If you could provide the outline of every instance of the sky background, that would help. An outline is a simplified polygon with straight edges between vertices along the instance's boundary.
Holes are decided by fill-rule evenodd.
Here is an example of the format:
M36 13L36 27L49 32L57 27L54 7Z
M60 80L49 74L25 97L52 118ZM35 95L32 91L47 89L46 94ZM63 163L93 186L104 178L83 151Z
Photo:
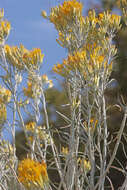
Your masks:
M64 1L62 0L0 0L0 8L4 8L5 14L5 19L7 19L11 24L11 31L8 39L6 43L10 45L18 45L18 46L22 43L27 49L31 49L36 47L41 49L45 56L44 57L43 65L42 67L41 74L45 74L44 73L48 74L49 78L53 79L53 76L50 71L52 70L53 65L59 62L61 63L63 58L65 58L67 54L67 50L66 50L58 45L56 41L57 36L57 32L52 24L46 20L41 16L41 11L44 10L49 14L51 7L57 6L59 2L60 3ZM84 3L84 7L83 14L85 14L89 7L89 3L95 3L98 1L92 0L80 0ZM59 89L59 85L54 78L53 81ZM8 139L8 135L9 134L5 133L4 137Z
M45 54L43 66L43 72L46 72L50 70L56 61L60 61L65 55L65 50L56 43L57 32L54 28L53 24L50 23L46 20L41 17L41 10L45 10L49 13L51 6L55 6L56 5L55 0L4 0L0 0L0 7L5 9L5 18L11 22L12 29L11 30L7 43L11 45L18 45L22 43L26 48L31 49L37 47L41 48L42 52Z
M67 53L66 50L59 46L56 41L57 36L57 32L52 24L43 18L41 16L41 11L45 9L48 14L51 8L51 7L55 6L60 2L64 2L61 0L0 0L0 7L5 9L5 17L9 22L10 20L12 28L7 42L10 45L19 45L21 42L26 48L31 49L37 47L41 48L42 52L45 54L43 66L43 72L45 72L50 71L53 65L60 61L65 57ZM85 5L85 9L89 8L88 7L88 0L81 0L83 1Z
M49 14L51 7L57 6L59 2L60 3L64 1L62 0L0 0L0 8L4 8L5 12L5 18L9 21L11 22L11 26L12 26L10 34L7 43L10 45L19 45L22 43L26 48L31 49L37 47L41 48L42 52L45 54L42 72L45 73L49 72L51 70L52 66L58 62L61 62L63 58L67 55L67 51L58 45L56 41L57 36L57 32L52 24L46 20L41 16L41 11L44 10ZM89 3L94 3L98 1L96 0L80 0L84 3L84 8L83 13L84 15L87 9L88 11Z

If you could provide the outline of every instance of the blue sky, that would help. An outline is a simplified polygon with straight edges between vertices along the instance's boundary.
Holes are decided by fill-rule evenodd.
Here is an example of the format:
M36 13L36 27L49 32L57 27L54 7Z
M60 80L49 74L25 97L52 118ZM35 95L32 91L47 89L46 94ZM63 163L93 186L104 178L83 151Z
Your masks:
M55 6L56 5L55 0L23 0L19 1L15 0L1 0L0 7L5 9L5 18L11 22L12 27L10 35L8 39L7 43L11 45L19 45L21 42L26 48L31 49L37 47L41 48L42 52L45 54L43 66L43 71L41 72L45 72L49 71L56 62L61 60L65 55L66 54L64 49L57 44L56 41L57 33L53 25L46 20L41 17L41 10L45 10L49 12L51 6Z
M56 6L59 2L63 2L63 0L11 0L0 0L0 7L5 9L5 18L11 22L12 28L7 43L11 45L19 45L21 42L26 48L31 49L35 47L39 47L45 55L44 60L42 72L45 73L49 72L51 70L52 66L58 62L61 62L63 57L65 57L67 53L66 50L61 47L56 43L57 33L53 25L46 20L41 17L41 10L45 10L49 13L51 7ZM88 4L86 0L82 0L85 4L85 8L88 8Z

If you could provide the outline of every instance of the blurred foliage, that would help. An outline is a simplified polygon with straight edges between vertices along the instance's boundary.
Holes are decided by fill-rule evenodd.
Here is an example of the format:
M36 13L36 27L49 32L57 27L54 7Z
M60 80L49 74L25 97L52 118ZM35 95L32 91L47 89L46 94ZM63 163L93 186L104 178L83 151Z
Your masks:
M122 114L123 114L119 108L112 105L119 104L118 100L118 96L121 97L127 104L127 83L126 85L127 77L127 28L124 22L124 20L122 20L122 29L119 31L114 39L114 43L115 43L118 49L118 54L116 58L116 63L113 71L111 75L111 78L116 80L118 82L115 85L106 92L107 102L107 104L113 107L107 111L109 117L108 121L110 132L110 136L115 136L117 132L120 127L120 125L122 118ZM126 141L125 137L127 133L127 129L125 127L125 129L121 143L118 150L116 158L113 163L113 166L120 168L120 162L125 170L127 158L125 154L124 155L123 147L125 148L125 152L127 152ZM124 180L124 175L116 169L112 168L114 169L110 169L109 176L113 184L114 188L114 189L118 189L122 184ZM102 0L101 2L104 10L111 10L119 12L119 14L122 14L121 11L118 6L120 1L121 0ZM110 156L112 148L114 147L116 140L115 141L111 141L109 155Z
M55 88L51 88L45 91L45 92L47 104L47 109L49 120L50 126L54 133L55 134L57 135L57 128L60 128L65 127L65 126L67 123L60 114L64 114L67 117L71 116L70 115L70 110L68 104L67 106L68 99L65 91L64 90L62 91ZM18 133L17 131L16 137L17 155L19 158L20 159L29 152L28 149L28 145L27 147L26 142L24 132L20 131ZM41 124L42 126L45 125L45 118L43 118L43 112L43 108L41 108L42 110L42 112L41 110L43 120ZM28 123L29 119L30 118L28 118L25 123ZM54 138L57 139L59 138Z

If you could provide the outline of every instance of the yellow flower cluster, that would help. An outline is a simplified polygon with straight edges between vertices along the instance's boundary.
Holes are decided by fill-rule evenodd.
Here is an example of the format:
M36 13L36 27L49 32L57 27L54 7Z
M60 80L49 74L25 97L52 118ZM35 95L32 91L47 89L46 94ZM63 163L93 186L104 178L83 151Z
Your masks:
M90 10L88 13L88 17L87 15L86 20L93 26L91 27L95 27L98 22L98 18L96 16L95 10Z
M30 98L34 98L34 93L32 87L32 82L28 81L27 84L27 88L25 88L23 89L24 93L24 95ZM40 93L39 92L39 94L40 94Z
M7 115L6 104L10 102L11 97L11 93L10 90L3 88L5 87L0 86L0 124L2 124L6 121L7 117Z
M57 27L57 29L59 33L59 38L57 39L56 40L60 46L67 48L69 49L67 50L75 51L76 47L77 49L77 44L79 43L78 34L77 34L73 31L78 31L79 35L80 36L82 40L88 36L86 40L87 43L87 41L90 42L97 41L101 39L101 37L104 38L104 35L110 34L109 35L117 30L119 30L121 26L120 23L121 18L119 15L111 14L109 14L108 10L107 12L101 13L97 16L94 10L92 10L88 12L88 16L86 18L81 15L80 16L78 19L76 17L75 20L67 28L63 26L63 28L59 25L61 27ZM68 23L68 18L67 21ZM95 38L93 37L96 36ZM72 49L71 47L72 45ZM78 24L75 24L76 23Z
M63 4L62 4L51 9L51 12L49 18L50 22L52 22L55 26L59 34L59 38L57 40L58 44L63 47L67 48L69 52L73 53L77 49L79 49L80 45L82 46L87 42L100 41L100 39L104 39L104 35L112 35L115 31L120 29L121 25L120 24L121 17L117 15L113 14L111 14L107 11L98 15L97 16L94 10L92 10L88 12L88 16L84 17L82 15L83 4L78 1L74 0L69 0L71 1L64 1ZM42 14L44 18L48 18L46 12L43 11Z
M83 5L79 2L75 0L72 0L68 1L63 1L65 2L61 5L60 5L57 7L51 9L50 17L49 17L51 22L54 24L57 30L60 30L67 27L67 25L72 24L74 20L74 19L76 16L80 16L82 13Z
M28 122L25 126L27 131L29 131L34 132L36 124L34 121L30 121L32 122Z
M83 123L85 131L88 133L89 130L91 134L93 134L97 126L98 122L98 120L96 120L92 118L91 120L90 118L90 123L88 127L88 124L85 120Z
M49 143L50 143L50 139L48 134L46 132L45 126L41 127L43 126L37 126L35 122L33 121L28 122L25 126L26 128L27 133L28 131L29 139L29 140L32 144L33 140L33 136L35 133L36 132L37 137L40 141L40 142L42 145L45 140Z
M106 33L108 30L108 32L112 31L114 32L115 30L119 30L121 26L120 24L121 18L121 16L115 14L111 14L107 11L103 13L100 13L98 16L98 21L97 21L99 24L101 29L102 26L104 28L105 27L107 28Z
M28 51L23 54L23 60L26 65L28 64L29 66L29 64L32 65L36 65L37 63L41 63L43 60L44 54L41 53L41 49L37 48L35 48L31 51Z
M75 51L73 55L68 55L67 59L64 59L62 64L59 64L59 63L53 67L53 71L59 74L64 77L73 72L75 73L77 69L77 71L78 71L84 76L85 80L90 80L90 81L95 83L98 87L99 83L99 79L100 79L99 73L102 69L106 71L111 71L112 69L112 63L108 63L107 60L107 58L102 49L100 46L91 46L93 45L85 47L81 50L76 52Z
M67 59L64 59L62 64L59 64L59 63L53 67L53 71L59 74L64 76L65 75L69 74L71 71L75 71L76 69L81 70L81 67L85 64L86 58L86 52L84 49L83 51L79 51L74 53L74 55L68 55Z
M82 159L82 166L85 172L89 172L91 170L91 166L90 161L85 160L87 159Z
M78 162L80 166L82 171L86 173L88 173L91 169L91 165L89 160L84 158L78 158L77 162Z
M42 17L47 18L47 14L46 11L42 11L41 13Z
M0 24L0 42L2 42L9 34L11 27L10 22L6 21L1 21Z
M44 55L42 54L40 49L38 48L34 48L34 49L30 51L23 47L25 46L21 45L19 46L21 47L13 46L5 45L4 50L5 48L5 54L8 62L14 66L21 70L25 69L25 65L28 68L32 67L36 68L37 64L42 62L43 60Z
M50 88L54 87L53 86L53 83L51 79L50 81L45 73L44 75L41 76L42 82L49 85L47 86Z
M40 76L38 81L34 81L33 78L31 81L30 77L27 83L27 88L25 88L23 89L24 93L24 95L30 98L40 97L41 95L41 88L42 86L40 85L48 84L48 86L50 89L53 85L52 80L49 80L47 76L48 75L43 74L45 75Z
M3 20L4 14L4 9L0 9L0 44L3 43L3 42L8 36L10 32L11 26L10 22Z
M30 188L34 188L34 187L38 188L42 188L42 189L46 186L47 186L49 181L47 172L47 168L45 163L43 160L40 164L38 161L35 161L29 158L27 158L23 160L19 163L18 170L18 178L21 183L27 188L29 189Z
M62 153L64 156L68 155L69 152L68 147L62 147Z
M0 103L4 103L5 104L10 102L11 98L11 94L10 90L3 88L5 87L0 86Z
M82 38L85 38L86 32L88 29L89 28L87 20L84 18L86 17L80 16L81 17L77 18L77 22L76 19L75 22L73 22L70 24L69 25L66 29L64 28L65 29L60 28L59 31L59 36L57 40L56 38L57 43L61 46L67 48L68 48L69 52L73 51L77 48L77 44L79 43L77 36L79 35L75 32L74 33L75 29L76 23L78 23L79 27L79 29L78 29L81 36L82 34Z

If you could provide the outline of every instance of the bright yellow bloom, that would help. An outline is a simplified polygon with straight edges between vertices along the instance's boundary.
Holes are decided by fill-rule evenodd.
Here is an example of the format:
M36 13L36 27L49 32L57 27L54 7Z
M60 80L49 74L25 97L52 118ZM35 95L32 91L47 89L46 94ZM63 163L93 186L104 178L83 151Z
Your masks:
M31 144L33 144L34 138L33 136L29 136L28 138L28 142ZM25 143L28 145L29 145L27 142Z
M112 24L119 25L121 20L121 16L114 14L112 14L110 18L110 24Z
M45 73L43 76L42 74L42 80L45 80L43 81L48 82L48 77Z
M10 32L11 26L10 22L6 21L0 21L0 42L1 42L8 36ZM2 15L1 14L1 16L2 16Z
M58 63L57 65L54 65L53 70L55 72L58 74L62 75L64 72L64 66L63 65Z
M77 51L72 54L68 55L69 56L65 59L64 59L62 64L59 64L59 63L53 67L53 71L60 75L64 77L68 76L73 73L73 74L78 71L85 80L90 81L90 83L88 83L92 85L95 84L97 88L98 87L100 83L100 77L101 77L100 73L103 69L104 74L108 76L110 73L112 69L112 63L109 63L106 54L104 49L103 51L103 47L99 46L96 46L98 45L94 43L92 44L88 44L78 51ZM112 51L114 55L115 53L115 48L114 50L112 45Z
M7 112L5 104L1 103L0 104L0 124L2 124L6 121L7 117Z
M42 62L43 60L44 54L41 53L41 49L37 48L32 49L34 50L24 52L23 56L22 54L23 61L28 67L32 65L37 65L37 64Z
M28 122L25 126L27 131L29 131L34 132L36 124L35 122Z
M83 164L84 170L85 172L89 172L91 170L91 166L90 161L88 161L84 159L83 160Z
M39 62L39 65L43 60L44 54L42 54L40 49L38 48L34 48L34 49L30 51L25 48L24 47L21 43L20 47L14 46L5 45L5 54L8 62L14 66L15 66L19 69L21 70L25 69L25 66L29 67L27 68L34 67L36 68L36 66Z
M24 88L23 91L24 91L24 95L28 97L33 98L32 84L32 83L28 81L27 84L27 88Z
M37 75L34 73L32 73L34 77L32 79L30 75L29 74L27 85L27 87L23 89L24 93L24 95L30 98L36 98L36 97L40 98L42 94L41 88L42 89L45 84L47 88L51 88L53 85L52 80L49 80L47 76L47 75L38 76L38 78L34 76L34 74Z
M53 83L52 80L49 80L48 82L49 86L47 87L52 88L53 87Z
M76 15L79 16L81 16L82 11L83 7L82 3L79 2L75 0L71 0L69 1L63 1L65 2L61 5L60 5L57 7L51 9L50 17L50 21L54 24L57 29L64 28L68 25L68 24L73 22Z
M88 17L87 17L89 22L91 22L92 26L94 26L95 28L97 21L98 23L98 20L96 16L95 10L90 10L88 13Z
M39 88L41 88L38 83L34 82L36 81L28 80L27 84L27 88L24 88L23 91L24 91L24 95L30 98L40 97L41 95L41 89Z
M9 102L10 102L11 97L11 93L10 90L3 88L5 87L0 86L0 103L4 103L5 104Z
M104 14L103 13L99 13L98 18L100 20L102 20L104 18Z
M66 156L69 152L68 147L62 147L62 154Z
M90 161L84 158L78 158L77 163L79 163L82 170L86 173L90 171L91 170L91 166Z
M11 97L11 93L10 90L6 89L5 95L4 98L5 102L8 102L6 103L10 102Z
M42 81L44 84L48 84L48 87L51 88L53 87L53 83L52 80L49 80L47 75L45 74L41 76L42 80Z
M38 138L40 142L43 143L46 141L47 142L50 144L50 140L49 136L46 131L45 126L41 127L43 126L37 126L35 122L32 121L28 122L25 126L25 127L29 137L28 138L29 142L32 143L33 143L34 137L35 132L36 134L37 140Z
M121 26L120 27L121 16L115 14L111 14L107 11L108 12L104 12L99 14L97 20L98 18L98 21L99 25L103 27L103 28L106 27L106 28L105 32L106 31L109 30L107 31L113 30L113 31L117 29L118 30L119 30Z
M38 161L35 161L29 158L27 158L23 160L19 163L18 170L18 178L21 183L27 188L34 187L42 188L43 190L44 186L48 185L49 179L48 180L47 168L45 163L43 160L40 164Z
M91 132L89 133L94 133L95 130L97 126L98 122L98 120L96 120L92 118L91 120L90 118L90 123L88 127L88 124L85 120L83 124L86 132L88 133L89 130Z
M57 64L57 65L53 67L53 71L61 75L67 73L65 74L69 74L69 72L73 71L77 68L80 72L82 70L84 63L85 65L86 55L86 51L84 50L82 51L78 51L73 54L75 55L68 55L67 59L64 59L62 64Z
M41 14L44 18L47 18L47 14L46 11L42 11Z

